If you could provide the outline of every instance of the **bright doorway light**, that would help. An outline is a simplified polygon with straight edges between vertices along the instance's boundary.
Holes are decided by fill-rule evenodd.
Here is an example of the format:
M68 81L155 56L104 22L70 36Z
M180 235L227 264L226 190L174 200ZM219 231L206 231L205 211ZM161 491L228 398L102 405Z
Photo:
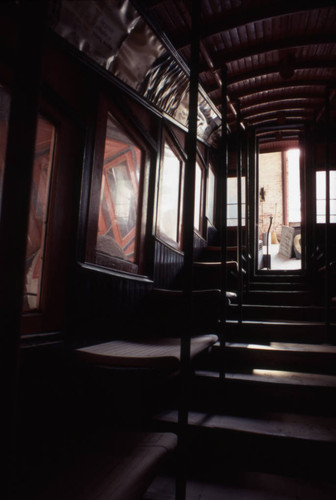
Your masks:
M288 218L288 223L296 223L301 222L301 207L300 184L300 149L291 149L287 151L287 168L288 190L287 200Z

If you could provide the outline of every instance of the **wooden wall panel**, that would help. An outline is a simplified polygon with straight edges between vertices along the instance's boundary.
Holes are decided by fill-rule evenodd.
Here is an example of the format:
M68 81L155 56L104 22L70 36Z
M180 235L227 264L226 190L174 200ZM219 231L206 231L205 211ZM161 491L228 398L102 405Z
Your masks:
M140 305L141 300L145 298L152 288L153 284L151 280L120 275L110 272L102 271L86 266L80 266L75 273L72 289L72 297L71 312L69 313L68 332L67 336L73 347L80 345L89 345L90 343L137 336L136 312Z
M183 264L184 258L182 253L173 249L159 240L155 240L154 270L154 285L158 288L171 288L175 289L180 287L179 279Z

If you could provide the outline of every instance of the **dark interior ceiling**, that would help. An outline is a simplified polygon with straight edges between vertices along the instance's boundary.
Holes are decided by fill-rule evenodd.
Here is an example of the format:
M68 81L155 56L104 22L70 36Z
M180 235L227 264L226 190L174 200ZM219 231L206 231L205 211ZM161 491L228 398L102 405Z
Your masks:
M280 0L201 0L200 82L217 108L221 108L221 83L222 67L226 68L228 96L228 118L231 128L235 128L237 103L240 105L242 121L246 127L255 127L260 143L266 146L275 143L280 147L297 140L304 124L325 119L326 102L330 103L330 115L335 118L336 70L336 0ZM149 0L137 3L141 10L171 43L186 62L190 62L190 34L192 1L179 0Z

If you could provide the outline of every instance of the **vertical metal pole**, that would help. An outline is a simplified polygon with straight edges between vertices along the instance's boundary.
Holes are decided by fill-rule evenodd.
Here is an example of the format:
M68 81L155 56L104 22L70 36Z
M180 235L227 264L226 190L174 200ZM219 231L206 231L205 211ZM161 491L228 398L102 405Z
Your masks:
M221 320L220 339L221 355L220 378L225 378L225 330L227 310L227 300L226 296L227 288L227 268L226 264L227 256L227 188L228 166L228 142L227 119L227 69L224 65L222 69L222 82L221 99L222 103L221 126L221 142L219 170L220 192L220 205L221 209L220 220L220 234L221 256L221 289L223 309L221 307L222 315Z
M2 197L0 228L0 319L1 323L0 336L2 399L2 415L5 420L2 426L1 452L3 457L2 473L4 473L1 490L6 499L12 497L13 483L15 479L16 455L16 437L18 412L17 401L18 393L20 325L22 312L22 300L24 287L26 246L30 200L30 189L33 165L41 68L43 38L48 2L38 1L31 2L21 2L18 6L18 33L17 58L11 97L11 104Z
M194 217L195 181L195 168L197 152L197 130L198 100L200 27L200 0L195 0L192 4L191 49L191 59L189 93L189 120L186 147L187 159L184 174L183 217L183 244L184 258L183 295L185 307L185 312L181 336L181 399L178 414L179 440L180 476L177 481L176 496L177 500L185 499L186 485L185 468L186 464L188 412L190 369L190 349L193 307L192 306L193 268Z
M326 97L326 112L325 155L326 186L326 212L325 235L325 264L326 268L325 291L325 312L326 334L327 339L329 340L330 330L330 302L331 298L330 287L330 251L329 244L330 222L330 101L329 90Z
M259 196L257 192L255 180L255 145L256 141L254 129L249 129L249 149L248 176L247 174L248 182L248 191L249 195L248 206L248 213L246 217L247 222L249 226L248 250L252 252L253 259L249 261L249 274L254 276L255 272L258 267L258 242L259 238L255 232L255 228L258 228L257 220L256 216L257 210L256 206L258 202Z
M242 303L243 285L242 280L243 276L242 271L242 205L241 207L242 199L241 193L242 179L242 149L241 126L241 119L240 102L238 99L237 104L237 116L236 118L237 124L237 192L238 223L237 224L237 244L238 266L238 305L239 309L238 314L238 320L240 324L242 320Z
M250 275L249 242L250 236L250 232L249 223L250 219L249 214L249 203L250 197L249 193L250 179L249 175L250 171L249 164L250 160L249 151L249 134L246 130L245 137L245 199L245 235L244 239L245 245L245 252L246 274L247 272L246 279L246 286L249 287Z

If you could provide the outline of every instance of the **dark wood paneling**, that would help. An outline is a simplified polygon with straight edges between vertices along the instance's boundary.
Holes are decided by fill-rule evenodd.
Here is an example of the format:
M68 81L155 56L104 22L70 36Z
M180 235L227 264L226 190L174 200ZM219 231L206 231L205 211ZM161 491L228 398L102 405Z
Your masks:
M81 345L89 345L90 343L137 336L137 330L135 316L136 310L140 307L140 303L153 287L152 281L146 278L104 270L86 265L82 265L77 268L74 274L71 310L67 328L67 339L73 347Z
M203 252L204 248L206 247L208 243L207 242L201 235L194 231L194 244L193 242L194 250L194 261L197 260L199 260L199 258Z
M179 280L183 265L183 253L173 249L159 240L155 240L154 270L154 281L155 287L162 288L179 288Z

